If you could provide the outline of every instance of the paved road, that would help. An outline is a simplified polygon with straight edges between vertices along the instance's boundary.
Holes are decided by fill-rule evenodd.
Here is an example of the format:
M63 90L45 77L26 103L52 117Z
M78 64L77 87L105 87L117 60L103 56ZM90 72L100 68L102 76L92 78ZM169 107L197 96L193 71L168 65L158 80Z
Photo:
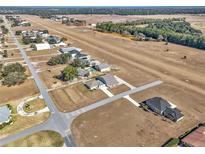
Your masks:
M7 23L7 27L8 27L11 34L15 41L15 42L19 49L32 74L41 94L44 98L51 112L51 115L49 119L43 123L22 131L16 134L14 134L0 140L0 146L16 140L39 131L46 130L52 130L58 132L64 137L66 147L67 146L76 146L72 135L70 127L74 119L81 114L97 108L122 98L127 95L133 94L147 89L152 87L157 86L163 82L161 81L155 81L151 83L138 87L133 88L130 90L105 99L84 107L72 112L64 113L59 112L49 95L44 85L40 79L34 68L31 63L24 50L20 45L18 41L15 36L11 30L9 25Z
M16 44L18 49L19 49L21 54L25 61L28 66L31 73L34 78L36 84L48 107L51 112L52 116L51 117L53 121L53 125L54 125L58 128L58 132L65 138L66 138L68 134L65 132L69 129L65 118L66 117L62 116L54 104L54 103L48 93L44 85L40 79L36 71L31 62L27 56L24 50L19 43L16 37L12 31L9 24L8 24L6 19L4 17L6 25L8 28L12 38L14 39L15 43ZM68 136L67 140L71 139ZM69 146L72 146L72 142L71 145Z

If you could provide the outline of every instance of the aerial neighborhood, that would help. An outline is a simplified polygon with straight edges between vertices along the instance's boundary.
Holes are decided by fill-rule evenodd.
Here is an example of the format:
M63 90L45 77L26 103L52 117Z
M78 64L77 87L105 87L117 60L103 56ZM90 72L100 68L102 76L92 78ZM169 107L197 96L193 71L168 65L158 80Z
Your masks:
M147 8L140 9L132 8L132 14L128 8L105 8L101 9L97 8L91 9L87 8L55 9L26 8L23 10L14 8L0 16L0 146L11 147L27 146L52 147L70 147L80 146L95 147L99 146L122 147L194 147L205 146L205 110L205 81L204 77L205 67L205 56L203 52L205 48L204 25L197 22L205 21L205 16L197 14L205 9L196 9L196 15L184 13L189 11L184 8L183 13L177 14L182 10L175 8L170 12L166 8L159 10ZM157 15L161 11L171 13ZM141 17L148 12L152 14ZM133 14L140 11L142 14Z

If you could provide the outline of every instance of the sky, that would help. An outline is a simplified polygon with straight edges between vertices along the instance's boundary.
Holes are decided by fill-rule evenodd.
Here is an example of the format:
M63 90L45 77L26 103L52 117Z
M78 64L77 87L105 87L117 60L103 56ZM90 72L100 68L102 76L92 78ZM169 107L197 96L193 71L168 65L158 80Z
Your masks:
M205 0L0 0L0 6L205 6Z

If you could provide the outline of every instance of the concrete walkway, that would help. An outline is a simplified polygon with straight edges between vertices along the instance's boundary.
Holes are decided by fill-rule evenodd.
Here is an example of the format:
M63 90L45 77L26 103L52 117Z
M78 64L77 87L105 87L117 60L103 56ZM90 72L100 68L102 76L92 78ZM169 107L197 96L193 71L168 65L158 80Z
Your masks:
M123 84L129 87L131 90L137 88L133 86L122 79L116 76L114 76L116 79L120 84L121 86ZM108 97L113 97L114 96L108 89L108 87L105 86L98 88L103 91ZM134 100L128 95L127 95L122 98L124 98L131 102L132 103L136 106L138 107L141 105L139 103Z

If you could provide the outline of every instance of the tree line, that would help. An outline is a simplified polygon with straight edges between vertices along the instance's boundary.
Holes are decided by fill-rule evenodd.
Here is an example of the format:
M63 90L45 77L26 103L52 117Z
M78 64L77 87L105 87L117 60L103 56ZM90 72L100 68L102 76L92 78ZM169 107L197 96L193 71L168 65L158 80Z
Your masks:
M0 12L0 13L5 14L30 14L34 15L45 16L63 14L108 14L127 15L146 15L165 14L204 14L205 12L205 7L201 6L195 7L190 7L186 6L182 7L183 6L177 7L171 6L169 7L1 7Z
M122 34L132 35L138 37L141 33L145 35L146 37L150 37L154 39L157 39L160 35L164 37L166 41L191 47L202 49L205 49L205 37L203 36L201 31L196 29L192 28L189 23L184 20L176 21L176 19L167 19L163 20L154 20L144 27L139 27L135 26L134 22L128 26L128 24L126 23L117 23L107 22L99 23L95 26L98 31L107 32L114 32Z

